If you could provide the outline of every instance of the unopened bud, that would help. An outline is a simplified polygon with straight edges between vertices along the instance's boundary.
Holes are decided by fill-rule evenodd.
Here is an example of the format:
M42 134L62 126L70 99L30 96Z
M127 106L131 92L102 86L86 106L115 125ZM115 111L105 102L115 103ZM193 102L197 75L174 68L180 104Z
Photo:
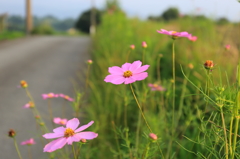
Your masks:
M215 66L214 65L213 61L209 60L207 60L204 64L205 69L211 69Z
M135 49L135 45L130 45L130 49L133 50Z
M87 62L88 64L92 64L94 62L92 60L88 60Z
M86 143L88 141L85 139L81 139L81 141L80 139L81 143Z
M156 134L152 133L150 133L149 136L152 140L156 141L158 138Z
M142 47L145 48L147 48L147 44L144 40L142 43Z
M10 137L12 137L16 136L16 132L12 129L10 129L8 133L9 138Z
M189 63L188 66L190 69L193 69L194 67L192 63Z
M27 88L28 86L27 82L25 80L21 80L23 81L20 81L20 84L22 88Z

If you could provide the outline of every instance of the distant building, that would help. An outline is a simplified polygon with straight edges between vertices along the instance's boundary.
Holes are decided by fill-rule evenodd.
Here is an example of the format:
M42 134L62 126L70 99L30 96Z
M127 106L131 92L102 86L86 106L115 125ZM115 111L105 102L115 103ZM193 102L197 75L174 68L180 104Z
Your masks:
M0 32L3 32L5 29L7 25L6 23L7 13L3 13L5 14L0 14Z

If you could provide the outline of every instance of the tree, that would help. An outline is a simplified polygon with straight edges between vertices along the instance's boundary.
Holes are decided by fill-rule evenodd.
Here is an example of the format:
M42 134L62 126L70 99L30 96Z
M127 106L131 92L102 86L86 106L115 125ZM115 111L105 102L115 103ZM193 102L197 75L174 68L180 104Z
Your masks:
M169 8L169 9L165 11L162 15L162 18L167 21L171 20L176 19L179 17L179 12L177 8Z
M81 14L77 21L75 25L75 28L83 32L88 33L89 33L90 30L89 30L91 23L91 18L90 20L91 14L91 10L92 9L88 10ZM101 12L99 10L95 9L94 8L95 12L96 20L96 25L100 24L101 20Z

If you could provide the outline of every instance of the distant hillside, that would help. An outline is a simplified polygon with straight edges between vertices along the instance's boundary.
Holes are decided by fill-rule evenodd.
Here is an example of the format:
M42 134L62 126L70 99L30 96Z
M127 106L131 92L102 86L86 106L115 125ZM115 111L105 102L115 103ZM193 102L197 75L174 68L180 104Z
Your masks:
M75 21L75 19L69 18L61 20L60 20L57 18L50 15L49 16L41 17L42 18L35 16L33 18L34 25L35 27L41 24L45 24L46 23L50 25L53 28L58 31L65 31L73 27L74 27ZM17 15L11 15L13 16L9 16L7 20L7 29L11 31L24 31L25 21L26 20L22 17Z

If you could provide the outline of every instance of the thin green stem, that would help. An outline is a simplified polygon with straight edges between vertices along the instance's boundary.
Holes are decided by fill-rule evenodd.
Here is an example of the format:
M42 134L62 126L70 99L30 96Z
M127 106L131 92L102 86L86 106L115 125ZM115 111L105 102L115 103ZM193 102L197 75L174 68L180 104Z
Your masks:
M159 84L161 84L161 80L160 69L160 65L161 55L158 55L157 62L157 77Z
M207 70L207 77L206 90L205 91L207 96L209 96L209 89L210 75L210 70ZM207 99L206 103L205 108L203 113L206 113L206 110L209 102Z
M137 104L143 118L150 132L153 133L153 132L148 123L143 112L141 107L136 96L132 87L132 84L130 84L130 88L134 97L135 100ZM159 143L157 141L157 143L160 153L161 154L163 159L164 159L164 157L161 150Z
M33 110L34 108L35 114L33 115L38 115L39 116L39 120L40 120L44 127L46 132L49 132L48 129L43 121L41 116L36 107L34 100L29 91L26 87L25 89L26 93L30 100L34 105Z
M85 90L87 90L89 81L89 77L90 67L91 64L88 64L86 76L86 83Z
M29 159L32 159L31 146L28 146L28 149Z
M239 123L239 118L236 118L235 124L234 128L235 127L234 135L233 142L233 151L232 158L230 159L234 159L236 148L237 138Z
M233 124L234 116L232 115L230 123L229 137L229 144L230 152L230 156L232 156L232 134Z
M53 116L51 104L51 99L48 99L48 105L49 117L52 124L53 129L54 127Z
M136 153L138 151L139 141L139 135L141 123L142 119L141 121L141 113L142 112L138 111L138 120L136 132Z
M128 62L130 53L131 53L131 49L129 49L127 54L126 61L127 62Z
M130 88L134 97L135 100L137 104L143 118L145 122L145 123L147 126L150 132L153 132L148 123L143 112L141 107L136 96L132 87L132 84L130 84Z
M145 60L144 62L145 58L145 48L143 48L142 59L142 64L144 64Z
M74 144L72 144L72 150L74 155L74 159L78 159L77 158L75 151Z
M20 152L18 148L18 147L15 137L13 137L15 147L19 157L19 159L22 159Z
M175 76L175 51L174 44L175 40L173 40L172 47L172 66L173 80L173 89L172 87L173 91L172 89L173 93L172 108L173 109L172 118L172 135L173 137L174 129L174 124L175 110L175 81L176 83L175 79L176 81Z
M151 142L149 141L147 144L145 149L142 155L142 159L147 159L148 155L148 154L150 147Z
M220 110L221 112L222 124L224 132L225 144L225 150L226 156L225 154L226 159L228 159L228 154L229 156L228 152L229 154L228 145L227 137L226 128L225 121L223 111L221 106Z

